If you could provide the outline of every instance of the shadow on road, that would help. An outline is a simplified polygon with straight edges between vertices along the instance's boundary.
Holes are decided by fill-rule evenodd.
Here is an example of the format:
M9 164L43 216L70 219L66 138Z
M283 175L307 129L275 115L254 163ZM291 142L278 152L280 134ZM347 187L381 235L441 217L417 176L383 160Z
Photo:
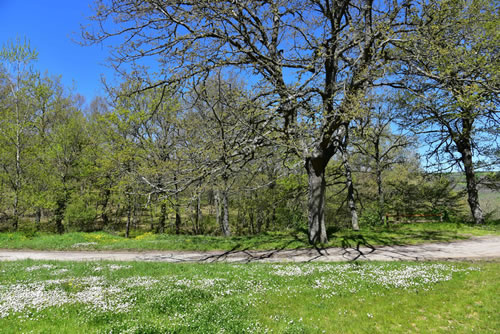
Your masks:
M312 262L333 255L341 256L346 261L352 262L366 259L369 255L381 254L388 259L409 260L418 260L425 259L420 254L418 249L425 246L420 246L416 249L410 245L408 241L415 240L420 240L430 242L448 242L452 240L466 239L455 234L447 234L442 231L417 231L409 233L408 231L403 231L393 236L388 235L382 236L375 236L372 231L367 237L361 232L355 232L338 236L333 232L330 236L331 241L336 237L342 247L326 247L319 245L314 246L310 245L296 234L293 239L282 243L275 249L259 251L237 245L230 250L210 254L195 260L201 262L219 262L238 259L238 262L257 262L265 260L269 261L289 258L293 260L299 257L305 259L306 262ZM441 252L438 248L432 248L428 251ZM258 248L259 242L252 246ZM293 244L299 244L295 247L289 247ZM274 241L279 242L279 236Z

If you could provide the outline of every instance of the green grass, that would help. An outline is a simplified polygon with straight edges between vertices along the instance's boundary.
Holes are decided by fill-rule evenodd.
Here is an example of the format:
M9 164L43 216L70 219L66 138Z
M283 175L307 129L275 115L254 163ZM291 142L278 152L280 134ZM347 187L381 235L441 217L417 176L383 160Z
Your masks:
M253 249L257 250L302 248L309 247L306 233L302 231L293 233L277 232L267 233L255 236L238 236L227 238L215 236L205 236L154 234L149 232L138 232L132 237L127 239L121 236L103 232L86 233L80 232L67 233L62 235L37 233L29 234L20 232L14 233L0 233L0 248L17 249L58 250L194 250L202 251L211 250L242 250ZM490 226L478 227L462 224L442 223L397 224L391 227L365 228L358 232L343 230L330 233L330 243L324 246L355 246L359 244L380 245L391 245L416 244L428 242L446 242L464 239L475 236L500 233L498 226Z
M2 333L264 333L415 333L494 333L500 331L499 298L500 263L410 263L396 262L386 263L230 264L171 264L165 263L53 262L20 261L16 262L0 262L0 327Z

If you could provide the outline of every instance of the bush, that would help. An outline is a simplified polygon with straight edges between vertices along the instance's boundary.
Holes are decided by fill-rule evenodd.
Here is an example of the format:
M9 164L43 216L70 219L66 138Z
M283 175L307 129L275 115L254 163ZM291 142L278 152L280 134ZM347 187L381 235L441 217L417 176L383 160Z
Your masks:
M67 228L79 231L89 232L94 230L94 224L97 213L95 208L87 205L82 198L76 198L71 201L68 205L65 212L65 220Z
M370 208L366 208L368 209L363 210L360 216L359 221L360 225L363 226L373 226L382 225L383 223L384 222L380 220L380 217L377 209Z
M20 219L18 223L18 231L22 233L25 237L30 239L34 238L37 234L38 230L38 228L35 222L30 220Z

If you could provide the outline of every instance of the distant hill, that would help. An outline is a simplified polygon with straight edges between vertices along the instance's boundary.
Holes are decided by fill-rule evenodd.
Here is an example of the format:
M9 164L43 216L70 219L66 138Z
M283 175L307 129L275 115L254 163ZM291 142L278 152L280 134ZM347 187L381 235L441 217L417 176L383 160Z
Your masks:
M481 171L476 173L476 175L480 183L478 188L481 207L483 211L487 216L488 219L496 220L500 220L500 171ZM464 173L458 172L448 173L448 177L456 184L456 190L464 190L466 187L466 181Z

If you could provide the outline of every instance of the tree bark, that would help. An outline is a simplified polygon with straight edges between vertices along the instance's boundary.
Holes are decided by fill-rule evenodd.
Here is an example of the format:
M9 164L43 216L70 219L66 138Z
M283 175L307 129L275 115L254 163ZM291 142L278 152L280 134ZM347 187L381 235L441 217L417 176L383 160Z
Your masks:
M175 190L175 195L174 197L175 201L174 205L175 213L175 230L176 234L180 234L181 224L182 224L180 212L179 192L177 181L177 176L178 175L174 174Z
M174 210L175 208L175 230L176 234L180 234L180 231L182 222L180 212L179 193L178 194L177 183L175 186L176 189L175 198Z
M165 229L165 224L167 217L167 207L165 202L163 200L160 207L160 216L159 223L157 231L159 233L164 233Z
M40 231L40 227L42 215L42 211L40 207L37 207L36 209L35 224L37 232L39 229Z
M375 160L376 164L375 169L377 187L378 207L378 214L380 223L383 224L384 220L385 208L385 200L383 190L382 177L382 173L380 153L380 139L381 138L377 137L374 144L375 152Z
M126 225L125 238L128 238L129 236L130 229L131 223L131 219L132 209L130 201L130 198L129 201L127 211L127 221Z
M137 198L138 197L134 196L133 207L133 211L132 220L134 229L137 229L138 227L138 218L139 218L137 214L137 208L138 210L137 202ZM143 215L142 214L142 210L139 210L139 214Z
M350 210L351 218L351 223L353 231L359 231L358 216L355 202L354 193L354 188L351 169L348 159L348 154L345 146L342 150L342 156L345 173L346 179L346 184L348 192L347 196L348 206Z
M220 226L221 226L221 212L220 207L221 209L219 190L215 190L214 193L214 202L216 219L216 223Z
M18 230L19 218L18 206L19 200L19 195L18 190L15 191L14 204L13 216L12 227L14 231L16 231Z
M106 190L105 188L103 199L101 203L102 203L102 212L101 217L103 221L104 226L107 226L109 223L109 217L107 213L107 207L108 209L109 200L111 195L111 191L108 187Z
M324 243L328 242L324 218L325 196L326 185L325 180L325 174L326 164L323 158L308 157L305 165L308 176L309 191L308 206L309 215L308 220L309 229L308 230L308 236L310 244Z
M16 140L15 142L16 150L15 171L16 169L15 180L14 208L14 212L13 228L16 232L18 228L19 218L19 201L21 186L21 118L19 105L19 101L17 91L16 94L16 100L15 104L16 114ZM20 79L18 75L17 83L19 84Z
M468 197L468 201L475 224L484 224L484 218L482 210L480 206L477 185L474 169L472 158L472 147L470 141L464 140L457 145L461 156L461 160L464 166L466 179Z
M222 201L223 213L221 225L222 231L224 236L229 237L231 234L229 223L229 216L228 197L227 190L222 191Z
M176 234L180 234L181 222L182 224L180 213L180 208L178 204L176 204L175 207L175 224Z
M255 234L254 221L254 213L253 208L249 208L248 212L249 216L249 229L251 235Z
M276 207L274 205L274 201L273 203L272 212L269 216L269 211L268 213L266 221L266 232L270 231L271 223L272 221L274 223L276 219Z
M354 194L354 187L351 168L349 162L349 154L348 150L349 138L349 123L344 124L345 128L345 132L344 139L340 148L341 155L345 173L346 180L347 194L347 201L351 216L351 226L354 231L359 231L358 217Z
M195 234L200 234L201 232L201 195L200 191L197 195L196 201L195 214Z
M263 215L262 208L257 208L256 215L256 234L260 234L262 230L262 226L263 222L264 219L262 215Z
M380 223L383 223L384 219L385 209L385 200L383 191L382 176L381 177L382 172L377 165L376 176L377 187L378 205L378 212Z
M64 218L64 215L67 203L67 195L62 196L64 197L58 199L56 202L57 206L55 210L55 221L56 229L57 233L62 234L64 233L64 227L62 222Z

